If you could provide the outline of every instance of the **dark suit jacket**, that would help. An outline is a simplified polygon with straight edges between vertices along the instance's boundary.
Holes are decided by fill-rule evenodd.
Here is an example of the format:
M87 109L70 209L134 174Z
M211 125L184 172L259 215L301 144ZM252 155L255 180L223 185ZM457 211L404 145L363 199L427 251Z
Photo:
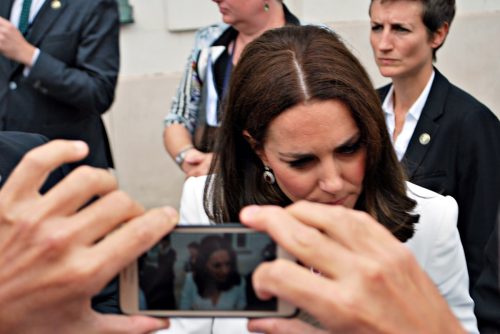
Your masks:
M478 319L479 329L482 334L500 334L500 293L499 264L500 259L499 254L500 250L498 241L499 237L498 224L500 224L500 211L496 228L492 234L485 250L484 259L484 267L471 294L475 302L475 312Z
M450 195L456 199L459 207L458 227L465 252L469 273L471 290L473 289L483 267L483 250L495 226L497 210L500 200L500 122L489 109L467 93L453 85L435 68L435 77L429 95L402 161L410 181L444 195ZM430 134L429 144L421 144L419 138L424 133ZM388 92L390 85L379 89L382 102ZM500 315L500 308L495 311Z
M110 106L113 100L119 67L119 24L116 0L59 0L62 6L56 9L51 6L52 0L47 0L33 22L26 37L27 41L42 50L39 57L26 78L23 74L23 65L13 62L0 54L0 129L18 131L39 133L51 139L58 138L85 140L89 145L90 153L87 159L82 162L98 167L107 167L112 166L111 152L101 116ZM14 0L1 0L0 5L0 16L9 19Z

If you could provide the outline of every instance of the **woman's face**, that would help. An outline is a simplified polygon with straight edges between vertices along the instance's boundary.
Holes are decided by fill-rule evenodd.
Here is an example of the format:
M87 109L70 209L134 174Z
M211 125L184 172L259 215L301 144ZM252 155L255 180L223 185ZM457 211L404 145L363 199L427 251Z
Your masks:
M285 111L270 123L263 149L257 152L264 164L270 167L273 171L278 185L288 198L294 202L301 200L306 200L334 205L342 205L350 208L354 207L362 191L365 172L366 148L361 142L360 132L347 106L339 100L317 101L297 105Z
M379 0L372 1L370 14L371 18L371 27L370 40L374 56L380 72L383 76L392 78L405 77L411 77L418 73L423 69L427 69L432 66L432 50L442 43L441 35L435 34L434 38L430 39L426 28L422 20L423 4L418 1L388 1L383 3Z
M258 14L262 13L264 6L264 0L211 0L218 5L220 13L221 13L223 22L233 26L237 26L250 20Z
M216 282L221 283L225 282L227 279L231 270L230 257L228 250L217 250L211 254L207 262L206 266L207 270L210 275Z

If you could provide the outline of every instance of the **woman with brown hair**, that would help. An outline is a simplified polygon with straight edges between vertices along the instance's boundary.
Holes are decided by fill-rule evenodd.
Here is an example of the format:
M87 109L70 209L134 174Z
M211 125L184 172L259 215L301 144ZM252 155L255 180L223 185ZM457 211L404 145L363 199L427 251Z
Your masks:
M410 249L420 265L433 281L449 304L454 314L469 332L477 332L472 301L468 292L468 278L464 255L456 227L457 205L453 198L445 197L407 182L392 147L378 97L363 67L334 33L326 28L309 26L305 27L286 27L267 32L246 47L233 74L226 109L232 111L224 113L215 159L208 177L189 178L186 182L181 203L181 222L221 223L239 220L239 212L243 207L254 204L267 204L283 206L304 200L366 212L363 220L374 218ZM352 224L352 229L360 229L357 222Z

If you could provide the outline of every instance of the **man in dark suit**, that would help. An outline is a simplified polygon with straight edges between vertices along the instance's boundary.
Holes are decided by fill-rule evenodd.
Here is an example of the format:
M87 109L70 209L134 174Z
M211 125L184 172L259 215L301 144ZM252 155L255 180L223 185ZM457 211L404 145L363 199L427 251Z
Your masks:
M0 5L0 130L8 130L39 133L49 138L78 139L87 142L90 148L90 154L82 163L105 168L113 166L109 144L101 116L110 106L113 100L119 67L119 22L116 0L1 0Z

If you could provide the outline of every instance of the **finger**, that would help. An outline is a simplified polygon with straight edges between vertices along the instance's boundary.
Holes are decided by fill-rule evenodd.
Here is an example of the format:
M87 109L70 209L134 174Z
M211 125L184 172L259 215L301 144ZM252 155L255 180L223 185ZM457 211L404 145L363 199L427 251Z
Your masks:
M92 244L103 237L114 229L121 223L129 220L139 215L144 213L144 209L141 205L134 201L125 193L121 191L115 191L94 202L87 207L81 210L72 217L72 225L76 231L75 233L82 242L88 245Z
M321 323L329 328L334 328L340 323L347 313L347 311L352 312L353 305L349 296L349 291L345 291L344 287L336 281L311 272L311 271L290 261L284 260L276 260L274 261L261 264L256 270L253 276L252 282L258 297L266 299L272 296L282 299L306 311Z
M156 243L165 235L174 228L178 221L178 214L174 209L166 207L167 208L150 210L145 214L128 222L92 247L90 256L95 259L95 267L103 269L98 271L99 281L103 284L108 281L114 276L123 268L150 248Z
M241 222L255 229L266 232L282 247L289 252L306 265L312 267L328 277L336 277L342 273L350 270L355 262L354 254L315 228L302 223L283 208L272 206L252 206L244 209L240 215Z
M297 219L308 225L316 228L324 232L331 238L346 248L354 251L359 254L374 256L374 255L385 256L386 252L396 251L400 244L386 228L365 212L358 211L339 206L333 206L316 203L302 201L291 205L285 209Z
M117 182L114 176L106 170L98 168L94 168L89 166L80 166L49 191L40 201L41 213L43 217L50 215L65 215L72 214L88 202L94 197L104 195L116 189L117 187Z
M327 332L323 330L316 328L297 319L289 319L271 318L266 319L257 319L249 320L248 325L248 330L252 332L256 332L270 334L327 334Z
M24 198L27 193L37 193L50 172L63 164L80 160L84 158L88 153L88 147L84 142L80 141L55 140L38 147L28 152L14 170L5 184L1 193L2 200L14 201L18 198Z
M129 333L133 334L142 333L148 333L169 327L169 320L142 316L107 315L99 315L98 318L97 329L96 333L105 333L110 334L117 333Z

